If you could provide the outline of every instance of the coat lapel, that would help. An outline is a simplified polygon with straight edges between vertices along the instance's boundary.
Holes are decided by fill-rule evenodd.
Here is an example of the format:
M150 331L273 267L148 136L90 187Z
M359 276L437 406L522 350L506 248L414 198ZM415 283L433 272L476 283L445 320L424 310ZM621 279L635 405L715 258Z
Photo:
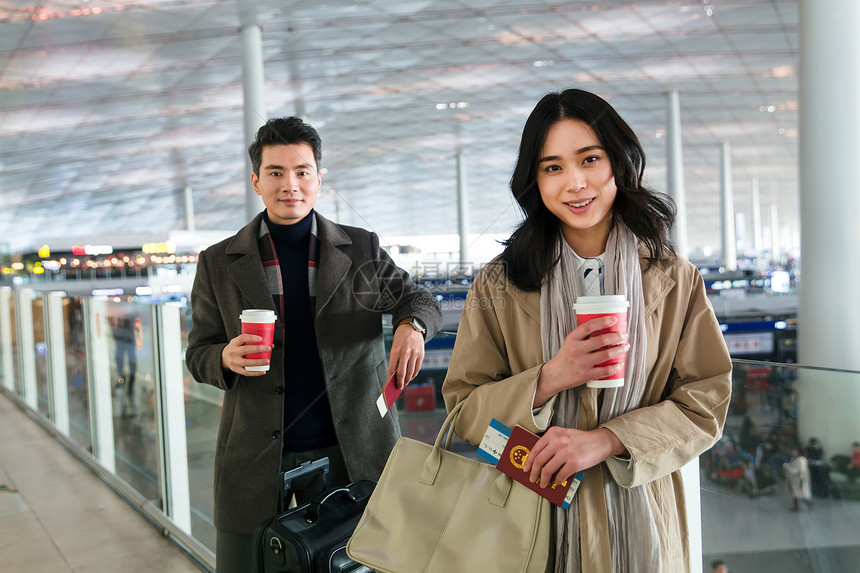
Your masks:
M320 253L319 270L317 279L316 313L318 317L321 311L331 299L335 291L343 281L352 264L351 258L338 247L352 244L351 240L343 230L334 223L316 213L320 245Z
M506 286L509 293L519 306L524 310L526 314L539 323L540 321L540 290L534 291L523 291L508 282Z
M233 260L229 263L228 272L234 284L244 296L247 301L249 308L267 309L275 310L273 298L268 288L261 261L257 239L262 217L262 212L237 233L226 250L226 254L232 256Z
M643 274L643 286L645 310L645 316L646 320L659 308L663 301L677 283L655 264L652 264ZM640 259L641 267L645 269L648 264L646 260Z

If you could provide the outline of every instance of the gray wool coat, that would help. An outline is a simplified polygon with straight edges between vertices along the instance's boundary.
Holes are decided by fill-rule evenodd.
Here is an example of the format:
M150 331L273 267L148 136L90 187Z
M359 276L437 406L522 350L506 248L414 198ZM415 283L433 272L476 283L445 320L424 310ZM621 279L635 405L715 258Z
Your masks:
M258 246L258 231L262 218L262 213L233 236L200 252L191 298L192 323L185 363L196 380L225 390L217 441L214 472L214 524L221 531L251 535L261 521L277 513L279 497L277 478L282 456L281 434L284 424L283 333L280 322L276 322L270 370L261 377L244 377L221 369L222 347L241 333L240 314L244 308L276 309L265 278ZM391 314L394 324L407 317L417 317L427 328L427 340L441 328L442 317L438 302L428 291L414 284L380 247L377 234L358 228L338 225L316 214L320 249L314 326L334 425L351 479L377 480L400 433L398 419L394 410L381 419L375 403L386 380L387 364L382 335L382 313Z

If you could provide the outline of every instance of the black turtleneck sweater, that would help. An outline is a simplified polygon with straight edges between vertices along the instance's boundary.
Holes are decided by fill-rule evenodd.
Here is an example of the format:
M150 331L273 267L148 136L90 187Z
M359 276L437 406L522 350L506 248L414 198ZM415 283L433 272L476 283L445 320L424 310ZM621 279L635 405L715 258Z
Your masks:
M283 446L285 452L302 452L334 445L337 441L325 387L323 371L315 336L314 317L310 302L308 278L308 256L313 210L304 219L292 225L274 224L265 213L264 218L275 246L284 290L284 314L281 318L284 329L284 362L285 408Z

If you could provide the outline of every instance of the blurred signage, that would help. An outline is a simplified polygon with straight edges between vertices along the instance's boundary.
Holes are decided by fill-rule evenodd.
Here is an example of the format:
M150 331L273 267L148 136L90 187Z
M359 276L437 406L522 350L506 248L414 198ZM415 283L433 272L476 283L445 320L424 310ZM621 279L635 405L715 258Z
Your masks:
M49 246L46 244L39 249L37 254L40 258L45 259L49 258L51 252Z
M105 288L103 289L93 289L91 292L92 296L120 296L124 295L124 288Z
M735 356L751 354L769 354L773 352L774 348L774 337L773 332L763 332L759 333L732 333L724 334L725 341L731 356Z
M142 247L142 251L146 254L174 254L176 250L175 244L171 241L167 241L158 243L156 242L145 243Z
M782 293L790 293L790 274L786 271L773 271L771 278L771 288L773 292Z
M426 350L422 366L423 368L432 369L447 369L452 353L452 349L436 349L432 350Z
M88 255L93 256L104 255L113 253L113 248L109 245L72 245L72 253L75 255Z

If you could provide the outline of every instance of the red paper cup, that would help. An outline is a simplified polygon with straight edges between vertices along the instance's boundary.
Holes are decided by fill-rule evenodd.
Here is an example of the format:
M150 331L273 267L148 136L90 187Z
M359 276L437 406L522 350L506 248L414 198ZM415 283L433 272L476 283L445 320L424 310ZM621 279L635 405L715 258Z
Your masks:
M267 345L271 348L273 344L275 319L275 311L260 309L244 309L240 316L243 334L250 334L259 336L263 339L259 344ZM270 359L271 355L271 351L267 352L259 352L246 354L244 358L253 359ZM245 370L252 371L269 371L269 365L261 366L247 366Z
M614 316L617 320L615 324L607 328L596 331L592 336L596 336L611 332L627 332L627 311L629 304L624 295L605 295L601 296L581 296L577 298L577 302L573 305L577 320L577 324L582 324L590 320L607 316ZM620 387L624 385L626 353L620 357L599 364L596 366L605 366L618 363L622 364L621 368L610 376L596 380L588 381L586 386L596 388L607 388Z

